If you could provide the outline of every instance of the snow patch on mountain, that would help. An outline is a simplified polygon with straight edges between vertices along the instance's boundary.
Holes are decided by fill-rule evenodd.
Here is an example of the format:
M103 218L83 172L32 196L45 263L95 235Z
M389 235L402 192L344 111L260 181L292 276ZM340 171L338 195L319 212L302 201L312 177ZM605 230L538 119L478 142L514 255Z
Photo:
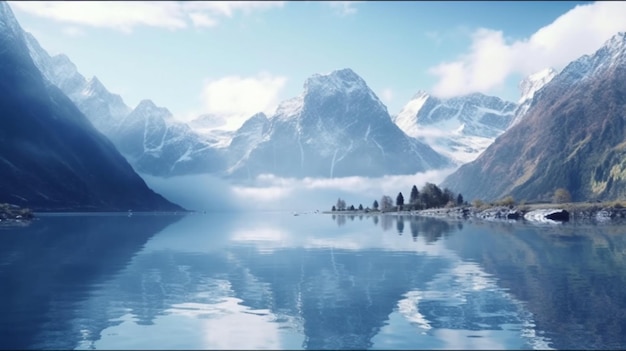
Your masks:
M519 87L521 94L521 96L518 102L520 104L524 103L524 102L533 98L536 91L540 89L557 75L559 73L554 69L550 67L530 75L524 79L519 83Z
M393 118L394 122L408 135L429 144L432 148L452 159L459 165L473 160L501 134L507 129L514 115L516 104L498 98L477 93L448 99L440 99L432 96L421 90L404 106L400 113Z
M406 135L391 120L386 108L361 77L349 69L341 69L324 75L315 74L306 80L302 94L281 103L273 116L264 121L259 120L256 128L245 133L240 129L234 136L230 149L239 151L229 171L235 177L252 177L265 173L272 173L279 176L298 177L339 177L355 175L374 176L385 174L408 174L423 170L450 167L450 161L427 145ZM407 159L414 160L409 163L402 161ZM245 151L244 144L251 148Z
M429 95L424 91L419 91L402 109L399 114L395 116L394 121L407 135L416 137L419 133L419 128L416 122L416 118L418 113L422 108L429 97Z
M288 119L294 116L299 115L303 108L304 104L304 94L284 101L279 104L273 117L273 118L284 119Z

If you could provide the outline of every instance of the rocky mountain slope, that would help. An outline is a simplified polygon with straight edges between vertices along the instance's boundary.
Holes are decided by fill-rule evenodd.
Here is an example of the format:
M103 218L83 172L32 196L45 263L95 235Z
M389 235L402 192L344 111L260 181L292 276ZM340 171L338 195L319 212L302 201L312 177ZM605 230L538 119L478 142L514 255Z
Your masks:
M524 118L502 135L473 162L462 166L441 184L463 194L468 199L496 199L510 194L517 199L537 200L549 198L556 188L567 188L575 201L594 199L613 199L626 195L626 73L626 33L618 33L593 54L583 56L568 65L536 94Z
M163 107L157 107L151 100L144 100L133 109L127 106L119 95L109 92L96 77L87 79L78 72L76 67L66 55L50 56L30 33L25 33L31 57L46 79L58 87L68 96L93 124L96 128L112 140L115 145L129 161L137 171L158 176L167 176L194 173L208 173L220 171L225 167L221 149L226 146L223 135L217 135L198 133L188 125L174 119L171 113Z
M38 210L92 210L96 211L137 210L181 210L179 206L173 204L151 190L106 137L96 130L93 126L61 90L45 80L31 58L24 33L6 2L0 2L0 96L0 117L2 123L0 137L0 202L8 202Z

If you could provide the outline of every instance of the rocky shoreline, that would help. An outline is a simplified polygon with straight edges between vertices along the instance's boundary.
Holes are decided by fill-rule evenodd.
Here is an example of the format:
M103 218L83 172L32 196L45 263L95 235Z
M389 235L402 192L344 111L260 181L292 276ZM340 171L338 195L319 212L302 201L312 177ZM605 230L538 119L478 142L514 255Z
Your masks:
M0 205L0 224L4 224L21 223L28 222L34 218L34 213L30 209L24 208L18 207L20 206L4 203Z
M475 219L503 221L522 221L544 223L556 223L572 221L575 222L613 222L626 220L626 208L622 207L617 207L597 206L593 205L587 206L580 206L569 205L561 206L556 204L549 206L535 206L529 205L508 207L504 206L492 207L484 209L480 209L468 206L461 207L430 209L411 212L417 215L432 217L440 217L460 219Z
M582 203L578 204L534 204L514 206L497 206L485 208L478 208L471 206L465 206L446 208L440 208L411 211L391 211L387 212L373 211L340 211L322 212L327 214L348 215L408 215L465 220L477 219L478 220L538 223L556 223L571 222L594 223L607 223L626 222L626 207L618 206L605 206L601 204Z

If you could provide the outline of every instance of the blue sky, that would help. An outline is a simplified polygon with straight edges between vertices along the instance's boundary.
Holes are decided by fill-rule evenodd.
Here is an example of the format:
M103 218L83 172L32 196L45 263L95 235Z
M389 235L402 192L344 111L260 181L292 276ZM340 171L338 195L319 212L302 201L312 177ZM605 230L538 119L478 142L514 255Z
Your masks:
M550 66L559 69L583 54L591 54L618 31L626 31L626 2L568 2L564 1L498 2L201 2L189 2L8 2L22 27L33 34L50 54L66 53L85 77L97 76L111 92L120 94L131 108L147 97L173 112L176 117L187 120L200 114L213 113L221 116L226 122L225 128L236 128L248 117L259 111L271 112L279 102L300 94L305 79L311 75L348 67L361 76L395 115L419 89L447 97L479 91L511 100L518 100L517 84L522 77Z

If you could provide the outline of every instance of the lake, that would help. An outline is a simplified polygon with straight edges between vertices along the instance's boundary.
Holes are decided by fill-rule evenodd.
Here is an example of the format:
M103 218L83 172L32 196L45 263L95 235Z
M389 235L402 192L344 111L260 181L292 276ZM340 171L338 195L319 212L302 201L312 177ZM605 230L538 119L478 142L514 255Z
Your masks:
M626 348L626 226L573 224L543 225L446 220L403 216L351 216L307 213L259 212L252 213L160 214L42 215L28 226L0 226L0 349L15 349L622 349Z

